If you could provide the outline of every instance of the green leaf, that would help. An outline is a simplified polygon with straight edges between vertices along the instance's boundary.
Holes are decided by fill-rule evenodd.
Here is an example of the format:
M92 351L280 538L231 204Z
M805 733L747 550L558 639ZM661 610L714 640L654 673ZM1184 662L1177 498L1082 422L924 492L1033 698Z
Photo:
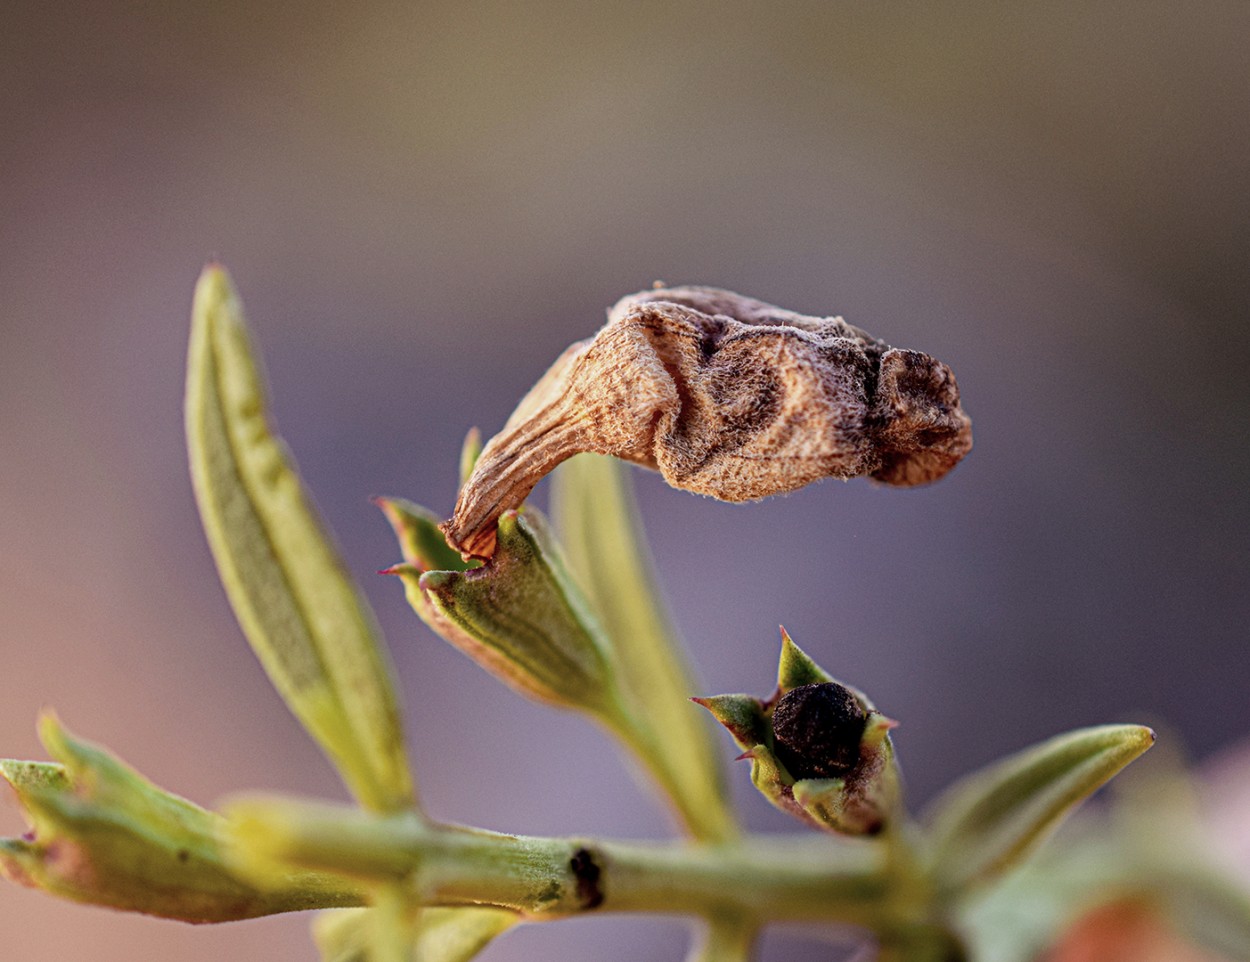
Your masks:
M481 432L477 427L473 427L467 433L462 446L459 464L459 479L462 486L466 483L482 451L482 439Z
M736 835L720 754L704 717L690 703L689 697L696 689L657 588L625 467L613 459L595 455L580 455L564 463L556 472L552 499L553 511L572 576L588 598L609 638L643 758L650 764L694 835L714 841Z
M32 828L23 838L0 840L0 871L11 880L71 900L191 922L222 922L319 907L360 904L363 894L357 885L319 874L287 871L275 874L268 885L258 886L239 879L227 866L217 839L224 823L221 817L159 788L101 748L73 737L50 715L42 719L39 734L57 764L0 760L0 772L13 788Z
M751 962L755 957L755 947L760 925L754 919L725 915L711 919L706 922L697 942L693 945L686 962Z
M370 923L369 950L371 962L418 962L414 952L421 915L421 907L415 898L411 885L406 882L400 882L378 888L371 897L372 910L368 916Z
M937 801L929 817L931 870L942 892L956 894L995 877L1022 860L1079 804L1153 744L1155 734L1148 728L1132 725L1109 725L1080 730L1057 737L997 763L958 782Z
M413 787L404 752L400 719L389 663L371 613L331 543L283 444L270 429L263 379L236 294L223 268L209 265L196 288L187 378L186 421L192 478L204 527L223 583L238 620L267 673L289 707L323 748L362 803L375 810L396 810L413 804Z
M427 908L422 910L417 929L415 956L423 962L467 962L478 954L487 944L519 921L519 916L509 911L491 908ZM314 939L322 956L322 962L374 962L368 951L371 926L371 909L354 909L322 913L313 923Z

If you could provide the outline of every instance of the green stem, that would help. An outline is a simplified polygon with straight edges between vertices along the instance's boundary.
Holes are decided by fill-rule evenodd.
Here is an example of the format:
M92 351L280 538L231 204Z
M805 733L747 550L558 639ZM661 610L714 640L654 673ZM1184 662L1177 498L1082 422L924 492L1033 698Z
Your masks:
M883 846L874 842L798 837L751 837L725 844L631 842L513 836L427 822L415 815L376 817L337 807L258 800L236 803L230 812L236 852L255 865L282 863L355 876L369 882L418 879L423 903L437 905L488 905L506 908L538 921L593 911L680 914L715 919L840 922L887 932L922 921L924 908L896 901Z

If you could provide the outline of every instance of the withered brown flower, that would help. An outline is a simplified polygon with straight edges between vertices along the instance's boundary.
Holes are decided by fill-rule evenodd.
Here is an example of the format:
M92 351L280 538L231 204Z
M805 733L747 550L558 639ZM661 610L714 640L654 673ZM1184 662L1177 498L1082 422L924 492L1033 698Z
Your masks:
M461 491L452 519L442 525L448 540L466 556L489 558L494 550L496 521L504 511L519 506L537 482L562 461L582 451L613 455L659 471L671 486L729 501L747 501L794 490L821 478L867 475L889 484L908 486L930 482L946 474L971 448L971 422L961 409L955 377L947 366L921 352L895 349L837 317L811 318L727 291L702 287L656 288L625 297L610 310L608 323L591 339L572 344L523 399L502 430L487 443Z

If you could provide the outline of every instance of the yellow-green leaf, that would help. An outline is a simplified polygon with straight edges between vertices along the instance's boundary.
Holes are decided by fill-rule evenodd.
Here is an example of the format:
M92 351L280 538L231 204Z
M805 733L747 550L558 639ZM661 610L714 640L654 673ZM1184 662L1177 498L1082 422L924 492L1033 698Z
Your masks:
M515 913L495 908L427 908L422 910L417 928L415 957L423 962L467 962L479 953L489 942L520 921ZM375 962L369 953L372 910L354 909L322 913L313 923L314 937L324 962Z
M224 269L211 264L203 273L196 289L187 378L186 423L192 477L203 523L223 583L238 620L276 689L331 759L361 803L376 810L395 810L412 804L413 794L389 663L371 613L327 535L284 445L270 429L263 379L236 294Z
M643 743L639 746L694 836L717 841L736 834L720 754L703 714L689 700L696 690L659 596L625 468L612 458L580 454L557 469L552 497L553 512L572 577L590 601L612 645L621 683Z
M1154 734L1149 728L1133 725L1108 725L1082 729L1056 737L998 762L959 781L938 799L929 817L932 872L941 889L954 894L998 875L1027 856L1076 806L1154 744Z
M687 962L751 962L755 957L755 949L760 925L756 920L729 915L725 915L708 920L688 956Z

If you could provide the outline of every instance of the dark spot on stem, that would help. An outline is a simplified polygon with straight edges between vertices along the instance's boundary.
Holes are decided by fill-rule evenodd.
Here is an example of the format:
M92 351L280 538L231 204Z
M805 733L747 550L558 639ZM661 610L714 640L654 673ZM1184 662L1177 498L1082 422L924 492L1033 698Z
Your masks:
M584 910L591 910L601 905L604 900L604 894L600 885L601 869L596 860L595 853L586 848L580 848L573 855L569 864L575 879L579 906Z

